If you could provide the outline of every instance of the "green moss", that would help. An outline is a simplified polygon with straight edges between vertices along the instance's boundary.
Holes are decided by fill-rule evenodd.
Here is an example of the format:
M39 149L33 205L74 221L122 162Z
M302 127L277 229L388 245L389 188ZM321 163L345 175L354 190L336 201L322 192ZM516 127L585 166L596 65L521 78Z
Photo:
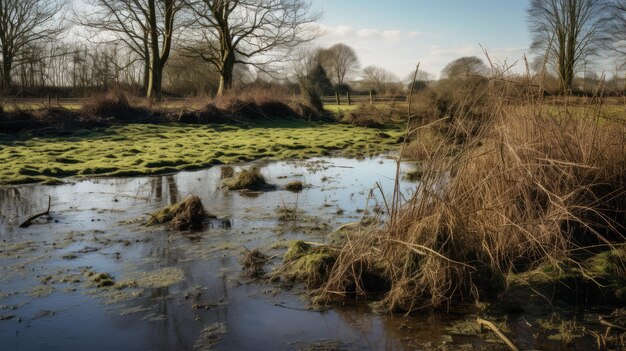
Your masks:
M288 248L285 254L284 258L284 262L289 262L293 261L309 250L312 246L298 239L297 241L293 241L288 244Z
M96 274L91 277L91 281L96 284L97 287L104 287L113 286L114 284L114 279L110 274L106 273L100 273Z
M325 124L296 121L283 121L270 124L257 124L246 127L226 125L205 125L163 124L159 125L139 124L118 125L110 127L76 131L70 134L37 136L0 134L0 162L4 165L0 170L0 184L41 182L51 177L60 178L71 176L87 177L98 176L121 176L144 175L207 167L216 164L227 164L261 158L278 159L299 159L330 154L331 150L339 156L351 157L380 154L397 148L395 140L403 134L400 129L388 129L383 132L394 139L378 137L382 130L333 124Z
M305 283L310 287L316 287L323 283L326 279L337 259L337 251L328 246L313 246L301 241L295 241L289 244L289 247L284 257L284 266L282 270L284 278Z
M187 197L182 201L170 206L165 207L149 216L152 216L146 225L152 225L170 223L170 227L176 230L201 229L204 228L204 220L210 216L205 210L199 197L193 195Z
M269 187L263 175L261 174L259 168L253 167L249 169L244 169L232 177L225 179L223 183L224 187L230 190L261 190Z

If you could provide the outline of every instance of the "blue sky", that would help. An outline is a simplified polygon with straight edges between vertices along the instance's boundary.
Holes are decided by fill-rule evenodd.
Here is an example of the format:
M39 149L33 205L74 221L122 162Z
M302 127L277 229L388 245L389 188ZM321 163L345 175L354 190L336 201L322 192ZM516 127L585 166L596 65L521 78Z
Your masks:
M475 55L484 58L480 44L488 51L491 58L497 61L511 63L517 62L516 71L523 70L523 53L528 54L530 39L526 22L526 11L529 0L388 0L384 1L364 0L313 0L313 9L324 11L319 24L324 34L315 43L320 46L327 46L340 42L348 44L356 50L363 66L374 65L383 67L393 72L401 78L405 78L419 60L423 69L438 76L442 68L449 62L459 57Z

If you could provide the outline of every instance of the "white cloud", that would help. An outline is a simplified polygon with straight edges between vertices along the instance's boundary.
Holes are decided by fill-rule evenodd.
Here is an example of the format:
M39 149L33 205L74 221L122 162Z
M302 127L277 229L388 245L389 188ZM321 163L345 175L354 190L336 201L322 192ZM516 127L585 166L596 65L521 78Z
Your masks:
M354 28L348 25L326 26L317 24L322 34L316 41L318 45L326 47L339 43L344 43L354 47L360 59L362 67L374 65L388 69L399 77L405 77L420 61L420 68L433 74L437 77L446 64L453 60L463 56L476 56L488 62L479 43L458 43L447 45L441 44L450 41L439 34L421 31L404 31L396 29L364 28ZM513 71L523 71L522 56L528 49L515 47L493 48L486 47L487 51L492 61L496 64L511 64L517 61Z
M363 28L365 29L361 29L356 32L357 36L361 38L375 38L380 36L380 31L376 30L378 29L373 29Z
M402 32L398 30L386 30L382 32L382 37L386 39L387 40L398 40L402 36Z

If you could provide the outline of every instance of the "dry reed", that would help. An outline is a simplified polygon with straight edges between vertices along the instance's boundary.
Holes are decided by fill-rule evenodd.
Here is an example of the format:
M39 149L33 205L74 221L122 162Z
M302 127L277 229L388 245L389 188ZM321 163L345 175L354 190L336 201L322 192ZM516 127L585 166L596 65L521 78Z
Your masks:
M481 114L465 109L454 115L417 128L409 122L408 136L420 143L420 133L437 131L438 137L421 144L422 174L418 188L411 200L401 206L397 195L392 199L389 226L363 235L349 235L334 265L320 291L325 298L365 295L384 286L382 304L390 310L412 311L423 308L438 308L461 302L474 302L502 294L508 287L507 276L530 271L544 265L573 267L583 276L593 280L593 272L588 266L588 258L601 250L614 250L625 241L623 224L626 205L626 121L603 119L601 104L591 105L582 110L545 104L533 91L534 85L529 83L524 104L512 103L498 78L502 74L497 71L484 93L475 93L481 100ZM378 285L367 284L369 275L377 277Z

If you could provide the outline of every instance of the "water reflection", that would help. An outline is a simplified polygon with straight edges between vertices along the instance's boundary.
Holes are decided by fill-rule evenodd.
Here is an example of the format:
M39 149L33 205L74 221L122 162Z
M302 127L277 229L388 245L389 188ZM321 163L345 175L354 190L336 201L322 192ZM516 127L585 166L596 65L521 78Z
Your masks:
M27 186L0 188L0 238L5 248L12 247L13 254L0 254L0 305L20 306L13 313L25 320L39 309L58 312L52 317L27 323L0 322L0 344L12 349L32 349L55 348L67 350L98 349L192 349L199 340L202 330L213 323L226 325L227 333L219 336L219 349L290 349L297 342L311 342L331 338L368 348L378 349L399 345L398 336L388 334L380 317L365 314L360 309L323 312L302 311L303 303L293 292L279 290L276 285L248 284L240 272L239 258L244 247L270 248L276 240L300 238L324 241L327 233L343 223L360 219L368 201L369 190L379 181L388 198L392 190L395 165L392 160L380 159L358 161L346 159L320 160L258 164L269 182L281 186L294 179L302 180L308 189L298 195L281 190L248 196L220 188L219 168L152 177L113 179L80 180L59 186ZM63 274L79 274L87 265L93 271L110 273L118 282L139 273L175 267L184 273L184 281L164 286L142 288L142 295L110 304L109 297L84 286L89 280L81 276L81 284L61 283ZM198 195L209 212L218 217L206 231L197 233L194 241L161 227L145 228L142 223L145 214L180 200L188 194ZM15 227L19 220L46 208L48 194L52 197L51 221L42 220L26 230ZM276 207L296 205L306 213L306 222L286 224L278 219ZM43 286L42 277L50 275L55 283L49 296L31 297L28 292ZM381 195L374 192L368 204L383 203ZM403 183L403 191L410 195L412 185ZM17 243L31 241L32 247L20 247ZM127 290L111 289L111 293L126 293ZM276 305L294 306L300 309L285 309ZM326 230L309 230L307 226L322 228ZM7 297L12 290L19 293Z

